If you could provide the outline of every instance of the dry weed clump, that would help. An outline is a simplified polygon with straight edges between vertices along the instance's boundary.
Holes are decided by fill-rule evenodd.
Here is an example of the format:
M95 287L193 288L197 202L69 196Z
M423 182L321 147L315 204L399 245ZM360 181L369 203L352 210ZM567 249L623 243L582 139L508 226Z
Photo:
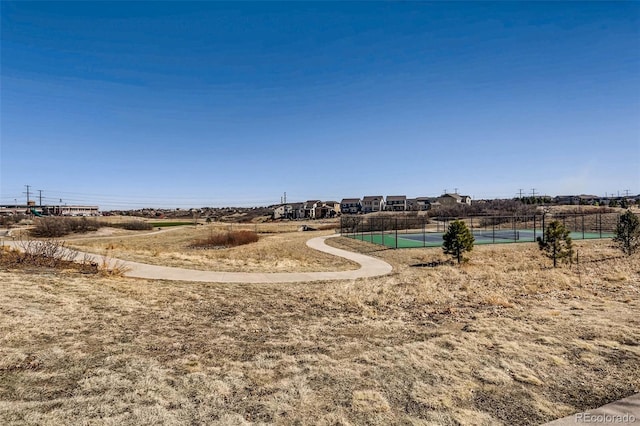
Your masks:
M123 262L111 260L107 255L99 259L95 255L85 254L81 255L66 246L66 241L51 239L48 240L19 240L15 249L4 245L0 249L0 268L11 270L36 271L41 269L65 271L75 271L85 274L99 274L103 276L122 277L129 269Z
M210 234L207 238L195 240L190 246L190 248L198 248L202 249L217 248L226 248L239 246L257 242L260 239L256 232L245 230L238 230L236 231L229 231L217 232Z
M3 247L3 249L0 253L0 263L5 267L30 267L67 268L73 265L76 257L76 253L66 247L66 242L59 240L52 239L50 240L37 241L29 240L18 240L17 244L18 248Z

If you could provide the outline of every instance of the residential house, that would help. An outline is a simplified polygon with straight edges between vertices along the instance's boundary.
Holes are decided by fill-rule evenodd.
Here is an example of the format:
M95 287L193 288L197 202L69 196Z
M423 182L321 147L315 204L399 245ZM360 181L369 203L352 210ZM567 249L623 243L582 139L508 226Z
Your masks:
M315 209L320 205L321 201L319 200L308 200L303 203L302 210L302 218L316 219L315 218Z
M382 211L384 208L384 200L383 196L365 196L362 200L362 213L369 213Z
M436 198L428 197L419 197L417 198L416 199L416 210L421 211L431 210L433 204L436 202Z
M571 205L578 204L580 199L576 196L572 195L560 195L555 197L554 197L553 201L557 204L566 205Z
M471 197L464 195L460 195L456 193L450 194L452 193L447 193L437 198L437 201L442 205L449 205L462 204L471 205Z
M600 197L593 195L580 194L582 195L562 195L554 197L553 201L557 204L566 205L594 205L600 201Z
M279 205L274 208L273 215L273 219L297 219L301 218L302 210L303 203L291 203Z
M341 213L341 203L336 201L327 201L323 203L334 212L333 215L334 216L335 216Z
M340 210L340 203L333 201L328 201L326 202L318 203L314 210L313 217L314 219L331 218L336 216Z
M340 212L343 214L357 214L361 209L361 200L358 198L343 198L340 204Z
M386 196L385 210L392 211L405 211L407 208L407 198L403 194L399 196Z

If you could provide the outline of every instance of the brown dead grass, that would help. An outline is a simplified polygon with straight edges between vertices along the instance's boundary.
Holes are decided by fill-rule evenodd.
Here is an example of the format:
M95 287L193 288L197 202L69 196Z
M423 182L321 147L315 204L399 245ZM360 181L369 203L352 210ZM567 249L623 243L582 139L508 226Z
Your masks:
M351 246L393 262L396 271L390 276L363 280L309 284L199 284L0 271L0 421L4 424L238 424L261 423L294 424L439 424L532 425L601 405L640 390L640 257L622 258L603 241L577 242L583 262L580 269L551 269L533 244L476 247L467 266L411 267L440 259L439 249L383 250L365 243L340 239L334 244Z
M212 233L207 237L195 240L192 244L189 245L189 248L211 249L235 247L242 245L254 243L259 240L258 234L252 231L244 230L240 230L236 231L225 231Z
M137 236L70 240L69 245L77 249L99 254L108 252L110 257L152 264L202 270L256 272L307 272L357 269L358 265L350 261L313 250L306 246L306 241L315 236L332 234L330 231L301 232L261 234L258 242L237 247L203 250L190 247L196 239L206 239L221 232L250 231L251 226L234 225L225 227L213 225L194 227L183 227Z

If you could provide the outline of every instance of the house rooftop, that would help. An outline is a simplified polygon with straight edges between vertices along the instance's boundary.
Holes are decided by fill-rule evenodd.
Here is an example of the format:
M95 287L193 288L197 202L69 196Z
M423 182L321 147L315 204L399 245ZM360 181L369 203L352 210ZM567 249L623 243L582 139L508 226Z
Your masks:
M462 196L456 193L446 193L441 196L442 197L451 197L455 199L461 199L462 197Z

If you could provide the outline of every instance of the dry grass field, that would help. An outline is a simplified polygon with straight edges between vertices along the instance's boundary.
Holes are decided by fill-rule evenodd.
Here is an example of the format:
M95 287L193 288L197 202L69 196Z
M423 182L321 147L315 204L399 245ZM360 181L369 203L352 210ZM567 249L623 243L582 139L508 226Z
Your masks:
M387 250L362 242L336 238L330 243L379 256L395 266L392 276L354 281L305 284L208 284L111 278L47 271L0 271L0 424L221 424L295 424L534 425L640 392L640 256L623 258L604 241L577 242L581 260L580 267L552 269L533 243L475 247L468 265L435 265L443 258L438 249ZM282 236L284 245L293 234Z
M347 260L315 251L306 246L306 241L313 236L330 235L333 231L290 232L290 227L273 228L273 233L260 234L259 242L226 249L198 249L189 247L197 239L206 238L209 234L230 229L237 230L252 230L253 225L233 225L186 226L153 233L131 234L123 236L92 238L88 236L69 240L69 247L117 258L152 264L203 270L251 272L296 272L327 271L357 269L358 265ZM276 232L277 228L286 232Z

